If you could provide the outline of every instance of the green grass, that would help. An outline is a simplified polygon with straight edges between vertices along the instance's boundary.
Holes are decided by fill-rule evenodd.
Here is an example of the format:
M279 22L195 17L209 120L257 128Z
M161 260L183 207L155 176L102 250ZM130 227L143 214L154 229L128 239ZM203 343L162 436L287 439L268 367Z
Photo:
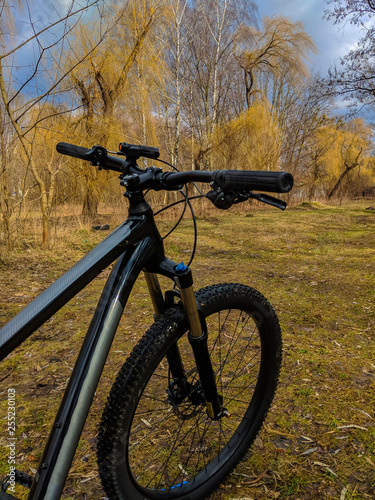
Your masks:
M213 500L252 498L257 499L346 500L375 499L375 277L375 214L360 204L333 207L317 204L306 204L283 212L269 209L252 209L247 213L232 210L209 212L207 218L199 217L198 226L199 233L197 254L192 266L196 287L227 281L244 283L260 290L274 306L280 318L284 342L283 368L279 388L263 429L246 460L239 465L224 485L212 496ZM7 388L16 388L17 432L17 467L29 473L35 470L61 397L108 271L104 272L2 363L0 397L1 427L0 474L8 471L6 442ZM151 302L143 278L135 286L110 355L73 463L64 498L81 499L99 499L105 496L100 487L95 460L97 423L115 375L143 332L152 322ZM74 228L67 244L54 251L41 251L35 248L6 254L1 260L0 325L5 323L43 289L98 242L103 235L81 228ZM191 223L185 219L166 244L167 255L178 261L188 262L193 239ZM166 232L173 222L161 221L162 232Z

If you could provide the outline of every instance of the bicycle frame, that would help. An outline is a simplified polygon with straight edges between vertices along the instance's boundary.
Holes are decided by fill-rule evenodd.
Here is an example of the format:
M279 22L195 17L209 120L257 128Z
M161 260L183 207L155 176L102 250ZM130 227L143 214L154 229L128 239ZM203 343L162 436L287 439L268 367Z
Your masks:
M136 160L141 156L154 159L159 156L158 149L122 143L121 151L126 160L109 155L103 147L96 146L91 149L59 142L56 149L62 153L88 161L95 166L120 172L121 185L127 189L125 195L129 200L129 218L0 330L0 361L9 354L107 267L116 261L104 288L81 348L54 422L35 477L16 470L13 481L30 488L28 500L57 500L61 496L79 439L122 314L135 281L143 269L156 317L164 313L168 307L180 308L173 303L176 295L181 299L184 315L180 316L182 332L186 332L193 352L198 375L194 390L199 389L199 404L205 404L208 417L215 421L231 415L223 405L224 398L218 392L207 343L208 336L203 311L199 310L194 294L191 270L182 263L178 264L165 256L163 242L154 221L152 210L144 198L143 191L147 189L181 190L181 185L190 181L209 182L214 189L206 195L218 208L228 208L233 204L251 198L257 198L264 202L284 209L287 204L267 195L255 195L251 190L260 189L269 192L288 192L293 184L293 177L285 172L220 171L206 172L167 172L151 167L144 170L137 167ZM178 331L175 330L166 354L168 365L168 392L181 388L185 391L188 383L177 341ZM158 273L170 278L180 290L167 291L164 299L157 277ZM6 492L8 484L6 477L0 490L0 500L18 500Z
M189 316L196 325L191 330L192 335L199 339L202 335L202 329L197 322L198 312L192 288L191 270L185 266L183 270L177 270L177 263L165 258L162 240L153 219L152 211L142 197L132 203L129 212L129 218L68 271L56 281L0 330L0 359L3 359L100 273L105 268L117 259L104 288L81 348L55 420L37 472L33 479L28 500L54 500L60 498L87 415L120 319L133 286L141 271L145 271L146 279L156 315L164 311L165 305L156 274L157 272L174 280L183 292L183 303ZM169 355L172 375L179 375L179 350ZM0 499L16 498L2 490L0 494ZM216 388L212 400L218 399ZM212 375L208 372L209 383ZM207 368L202 375L207 375Z

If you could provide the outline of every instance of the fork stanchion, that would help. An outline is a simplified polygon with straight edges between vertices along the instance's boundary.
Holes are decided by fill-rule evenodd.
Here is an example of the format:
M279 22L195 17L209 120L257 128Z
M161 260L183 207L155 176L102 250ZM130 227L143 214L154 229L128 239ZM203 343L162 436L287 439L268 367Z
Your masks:
M193 283L192 274L190 268L181 263L175 269L177 279L175 280L180 289L184 309L189 323L190 329L188 336L193 352L200 380L203 390L208 416L213 420L218 420L223 416L222 399L218 394L215 377L208 348L207 339L208 335L204 318L199 312L193 289Z

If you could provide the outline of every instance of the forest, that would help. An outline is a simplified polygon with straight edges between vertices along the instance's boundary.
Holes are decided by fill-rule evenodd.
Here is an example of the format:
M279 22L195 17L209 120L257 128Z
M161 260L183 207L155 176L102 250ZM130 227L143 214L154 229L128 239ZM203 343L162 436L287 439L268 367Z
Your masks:
M375 164L372 126L357 114L336 113L339 91L350 100L356 99L355 90L344 90L345 76L336 69L327 76L314 74L309 64L309 55L317 50L314 41L305 30L303 24L281 16L259 19L256 3L250 0L186 0L72 1L64 11L57 9L63 3L45 4L42 10L27 2L16 3L13 7L4 0L0 0L0 247L11 249L34 219L40 222L39 244L47 248L51 243L51 228L63 207L72 207L88 220L94 220L101 203L118 205L122 195L116 175L100 172L86 163L59 155L55 146L60 140L88 147L99 144L114 152L121 141L159 146L163 158L181 170L210 169L286 170L293 174L296 186L286 199L290 203L317 200L333 201L374 195ZM337 8L330 13L339 22L345 15ZM349 53L348 65L358 63ZM154 201L165 202L160 193Z

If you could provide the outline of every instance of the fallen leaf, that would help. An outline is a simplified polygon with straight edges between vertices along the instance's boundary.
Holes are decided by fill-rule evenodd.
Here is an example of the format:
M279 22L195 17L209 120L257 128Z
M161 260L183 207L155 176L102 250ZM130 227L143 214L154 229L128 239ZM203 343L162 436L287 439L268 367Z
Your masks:
M329 472L336 477L337 477L337 475L328 465L321 462L315 461L317 462L313 462L313 464L324 468Z
M318 446L314 448L311 448L300 454L302 455L306 455L310 454L314 452L318 449Z
M350 424L346 425L337 427L337 429L347 429L354 428L366 431L368 431L368 429L364 427L354 424Z

